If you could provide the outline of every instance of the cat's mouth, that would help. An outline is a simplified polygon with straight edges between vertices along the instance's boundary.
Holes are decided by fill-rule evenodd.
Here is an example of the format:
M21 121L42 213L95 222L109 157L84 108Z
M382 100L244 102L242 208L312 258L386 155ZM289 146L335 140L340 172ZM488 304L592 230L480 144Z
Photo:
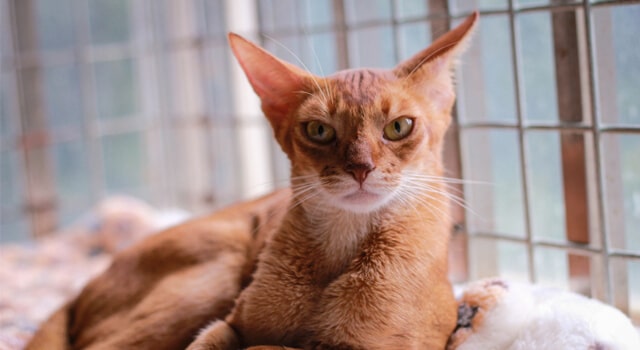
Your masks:
M387 202L388 196L370 191L363 188L360 188L355 191L343 196L339 202L343 208L355 212L365 213L373 211L379 208Z
M352 193L345 196L344 199L351 202L373 202L379 199L380 199L381 196L372 192L368 191L364 189L361 188L356 191Z

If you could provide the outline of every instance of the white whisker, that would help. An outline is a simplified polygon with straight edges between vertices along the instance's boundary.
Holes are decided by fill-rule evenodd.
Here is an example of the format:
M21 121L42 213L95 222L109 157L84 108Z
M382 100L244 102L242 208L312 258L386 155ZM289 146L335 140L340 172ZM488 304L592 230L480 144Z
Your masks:
M432 200L436 201L441 204L447 204L448 209L448 202L442 198L438 198L432 195L427 192L418 193L417 191L411 191L407 188L405 192L410 198L418 202L431 211L432 214L437 215L441 215L448 218L450 217L450 213L445 212L444 210L430 202L427 200ZM427 196L426 200L423 196Z
M412 197L412 194L404 188L401 187L398 191L396 198L403 204L410 207L416 214L420 214L419 210L411 201L406 198L410 197L408 198Z
M292 183L293 199L290 205L289 211L316 197L320 196L324 181L318 178L318 176L314 174L315 175L308 175L296 176L292 177ZM293 183L296 181L300 181L302 183Z
M311 93L306 91L299 90L297 91L292 91L295 93L301 94L305 94L311 96L315 96Z
M292 201L289 210L292 210L313 198L314 198L320 195L320 191L314 186L313 186L306 191L295 196L295 201Z
M463 208L473 215L480 218L482 217L470 207L463 198L447 191L434 186L439 183L436 181L426 181L423 179L418 179L407 177L405 178L407 183L416 189L420 190L427 193L434 193L439 194L447 198L452 203L457 205Z
M430 59L441 52L449 48L458 44L460 42L454 42L448 45L445 45L441 47L435 51L430 55L422 59L411 71L405 78L405 79L409 79L417 70L419 70L422 65Z
M325 76L325 74L315 48L310 40L307 40L308 43L312 53L314 57L314 59L317 64L320 71L321 76ZM331 95L329 89L327 85L325 85L326 90L324 91L326 95L323 94L325 97L325 103L328 102L328 101L325 96L330 96ZM306 38L310 38L309 37L305 27L304 32L304 34Z
M472 180L463 179L447 177L438 176L422 174L413 172L406 172L402 175L414 178L432 180L436 180L439 182L457 184L461 184L484 185L488 185L492 186L495 185L491 182Z
M317 53L313 44L309 38L310 36L308 32L307 33L306 28L303 28L303 32L304 36L307 40L306 41L314 57L315 63L318 64L318 67L322 76L324 76L325 75L323 70L319 59L317 55Z
M302 66L304 70L306 70L321 94L325 103L329 101L327 96L319 83L313 74L300 57L282 43L276 39L267 35L263 35L268 39L272 41L279 46L285 50L294 57L297 62Z
M310 174L312 175L302 175L290 177L289 180L293 182L293 181L302 180L306 180L312 178L316 178L319 176L315 174Z
M317 177L317 175L304 175L302 176L296 176L289 178L278 179L257 183L252 185L252 189L260 188L264 188L268 186L273 188L277 188L281 186L287 185L292 188L294 185L293 183L297 181L305 181L308 179Z

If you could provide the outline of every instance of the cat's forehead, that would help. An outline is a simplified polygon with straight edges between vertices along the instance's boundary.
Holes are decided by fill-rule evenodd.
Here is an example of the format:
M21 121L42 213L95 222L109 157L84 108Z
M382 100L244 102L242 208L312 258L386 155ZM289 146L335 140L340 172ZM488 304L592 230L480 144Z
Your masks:
M348 70L340 71L329 77L333 89L343 102L357 104L369 104L374 102L381 94L389 82L397 79L393 73L387 70L371 69L354 69Z

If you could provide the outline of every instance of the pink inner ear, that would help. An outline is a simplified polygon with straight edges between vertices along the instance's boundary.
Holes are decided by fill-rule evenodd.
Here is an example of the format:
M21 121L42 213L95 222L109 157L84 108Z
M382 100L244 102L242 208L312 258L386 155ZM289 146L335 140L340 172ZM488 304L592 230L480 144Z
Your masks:
M303 87L305 73L296 67L282 61L245 39L235 34L229 34L230 44L234 54L239 62L256 93L262 98L286 95Z
M280 125L281 119L287 115L291 108L295 108L301 96L300 91L305 90L305 82L310 75L296 67L278 59L266 51L243 38L235 34L229 34L229 40L233 52L240 64L254 90L261 99L263 110L274 126Z
M248 77L256 92L262 99L279 99L291 94L297 90L301 90L302 84L300 77L294 76L289 71L282 71L271 68L266 61L263 65L264 69L257 69L254 75Z

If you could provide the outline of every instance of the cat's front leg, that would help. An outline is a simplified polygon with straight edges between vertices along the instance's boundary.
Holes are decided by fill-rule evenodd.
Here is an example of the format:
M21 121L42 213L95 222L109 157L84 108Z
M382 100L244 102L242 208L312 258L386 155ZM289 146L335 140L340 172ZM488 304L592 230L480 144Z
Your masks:
M368 245L369 254L363 258L355 260L350 269L335 280L325 289L318 303L320 306L311 326L314 333L305 349L444 349L448 338L455 326L457 314L457 305L445 274L406 254L401 251L382 251L373 245Z
M283 346L263 345L262 345L260 346L253 346L246 349L247 350L302 350L298 348L294 348Z
M240 348L240 341L235 331L225 322L221 320L218 320L213 323L203 330L198 336L195 341L190 344L186 350L235 350Z

